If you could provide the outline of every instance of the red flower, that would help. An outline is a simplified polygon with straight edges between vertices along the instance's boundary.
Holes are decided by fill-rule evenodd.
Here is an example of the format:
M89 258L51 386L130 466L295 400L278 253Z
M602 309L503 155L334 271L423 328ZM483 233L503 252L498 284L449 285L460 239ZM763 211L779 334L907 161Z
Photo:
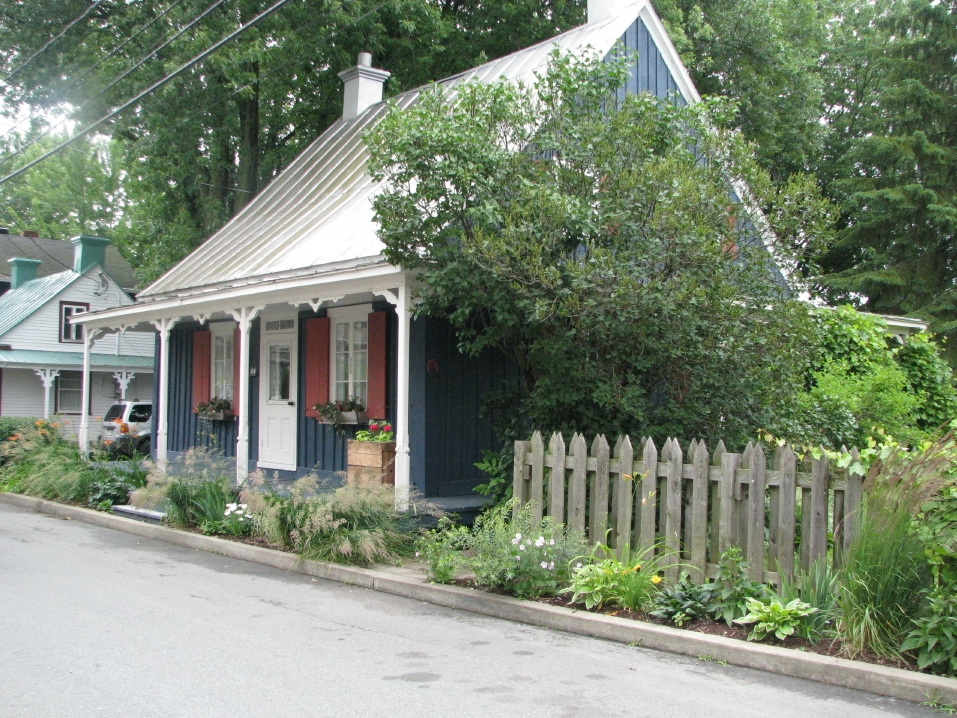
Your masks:
M392 431L392 427L391 424L386 424L383 428L382 430L388 432L388 431Z
M369 430L374 432L379 430L379 425L375 423L374 423L369 426Z

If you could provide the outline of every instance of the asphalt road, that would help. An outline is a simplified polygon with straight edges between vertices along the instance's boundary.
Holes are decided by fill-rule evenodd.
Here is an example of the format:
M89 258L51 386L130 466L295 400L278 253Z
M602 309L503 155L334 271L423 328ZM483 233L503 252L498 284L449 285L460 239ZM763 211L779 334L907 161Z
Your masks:
M594 716L816 718L820 717L933 716L935 712L913 704L799 680L520 625L303 576L0 504L0 716L184 716L189 718L255 716L507 717Z

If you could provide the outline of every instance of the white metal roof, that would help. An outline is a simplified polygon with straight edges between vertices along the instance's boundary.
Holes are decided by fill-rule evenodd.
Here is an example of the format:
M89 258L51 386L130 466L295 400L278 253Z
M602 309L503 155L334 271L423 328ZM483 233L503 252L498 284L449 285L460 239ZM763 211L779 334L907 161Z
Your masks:
M383 246L377 237L372 200L381 188L366 171L368 153L362 135L388 113L387 103L379 103L352 120L335 122L240 212L209 239L140 294L137 303L154 301L199 291L208 292L250 282L249 278L291 277L312 272L316 266L367 261L381 256ZM471 79L485 82L501 80L533 82L535 73L545 71L550 54L556 47L566 52L580 52L592 49L604 57L637 17L641 17L670 68L686 101L698 100L697 92L648 0L640 0L617 16L603 22L581 26L546 41L441 81L446 88ZM422 88L401 94L391 101L405 109L418 99Z

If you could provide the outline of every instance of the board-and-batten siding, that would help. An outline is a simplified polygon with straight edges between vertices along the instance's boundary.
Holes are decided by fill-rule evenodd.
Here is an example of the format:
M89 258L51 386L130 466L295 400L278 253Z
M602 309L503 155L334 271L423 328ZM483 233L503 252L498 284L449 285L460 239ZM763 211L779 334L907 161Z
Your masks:
M681 96L676 82L664 58L640 16L626 31L620 40L624 47L637 53L636 65L630 72L624 90L629 93L648 92L662 98L677 96L677 100L680 105L686 104L685 99Z
M237 422L236 418L225 421L203 421L193 412L192 401L193 333L201 328L198 322L188 322L174 326L170 333L169 366L169 415L167 445L170 452L184 452L192 447L200 446L219 451L226 457L235 457ZM258 382L256 382L256 392L251 391L251 396L258 396ZM258 353L258 339L255 346ZM251 386L255 380L251 378Z

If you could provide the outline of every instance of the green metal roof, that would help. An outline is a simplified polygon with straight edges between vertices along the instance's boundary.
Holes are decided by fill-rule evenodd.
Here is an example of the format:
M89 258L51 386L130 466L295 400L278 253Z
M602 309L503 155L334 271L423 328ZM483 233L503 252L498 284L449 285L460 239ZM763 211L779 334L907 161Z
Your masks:
M7 333L66 288L74 281L82 275L70 270L31 280L15 290L11 290L0 296L0 337Z
M0 350L0 367L26 367L43 366L55 368L60 366L83 367L83 352L63 352L28 350ZM132 369L152 370L154 366L154 360L152 356L121 355L102 353L91 353L91 369L117 369L121 368Z

